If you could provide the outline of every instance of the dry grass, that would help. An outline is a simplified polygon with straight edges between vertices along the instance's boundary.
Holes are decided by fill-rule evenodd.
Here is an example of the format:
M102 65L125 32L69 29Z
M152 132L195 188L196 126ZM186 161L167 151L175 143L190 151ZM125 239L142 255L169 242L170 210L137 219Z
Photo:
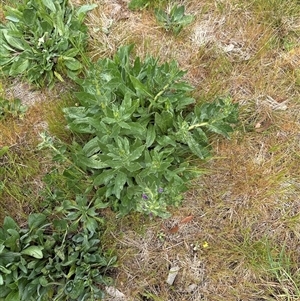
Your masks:
M230 141L218 140L214 141L215 158L206 165L209 173L193 182L181 209L173 209L172 218L165 221L134 215L118 220L108 211L109 223L103 239L108 248L116 249L121 263L115 271L116 287L125 294L126 300L163 301L227 301L300 300L299 256L300 220L299 132L300 47L299 41L300 25L300 8L297 1L265 0L243 1L234 0L208 1L185 0L180 2L186 5L187 13L196 15L196 21L176 37L159 27L152 11L129 11L126 1L102 1L96 9L90 12L87 21L91 37L88 54L94 59L105 56L112 56L120 45L135 42L135 53L142 57L150 54L159 57L161 61L176 59L181 67L187 71L186 77L195 87L195 95L199 101L208 101L218 95L231 95L234 101L240 103L241 124ZM0 145L24 145L24 140L35 141L38 131L36 126L49 118L55 128L54 116L58 116L53 106L45 115L45 102L37 102L22 121L13 120L0 124ZM172 287L165 282L171 266L181 267ZM192 215L192 220L183 224L179 223L185 218ZM21 97L27 94L28 89L22 88ZM58 127L58 131L63 136L63 130Z

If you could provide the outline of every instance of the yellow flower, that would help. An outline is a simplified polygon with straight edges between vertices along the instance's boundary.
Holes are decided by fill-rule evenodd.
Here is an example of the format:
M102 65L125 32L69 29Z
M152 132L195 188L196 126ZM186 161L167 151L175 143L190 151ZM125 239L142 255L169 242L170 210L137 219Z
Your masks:
M203 248L208 248L209 246L208 242L206 241L204 241L204 243L202 245Z

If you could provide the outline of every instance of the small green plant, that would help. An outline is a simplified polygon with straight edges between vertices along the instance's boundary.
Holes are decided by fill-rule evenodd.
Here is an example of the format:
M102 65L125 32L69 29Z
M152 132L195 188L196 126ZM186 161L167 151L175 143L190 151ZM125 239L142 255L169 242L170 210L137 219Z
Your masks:
M79 137L64 153L77 168L86 173L88 179L92 179L92 186L95 191L95 198L109 204L122 215L132 210L160 216L167 216L167 206L180 204L181 193L187 189L187 185L195 173L190 163L195 158L206 159L209 155L209 131L227 136L233 130L231 124L237 122L237 106L233 104L229 98L219 99L213 102L195 106L195 99L189 96L193 88L182 79L185 72L181 71L175 61L161 65L151 56L142 63L138 57L133 62L129 56L133 46L120 47L113 60L109 59L100 60L90 68L85 78L78 81L82 90L76 94L80 105L72 107L64 109L69 127Z
M149 6L149 2L151 1L145 0L131 0L128 5L128 8L132 10L141 9L145 8Z
M265 269L273 282L277 282L279 284L278 287L282 292L281 296L285 296L287 300L296 300L300 298L300 289L299 280L298 265L294 262L292 260L286 248L285 244L282 245L281 249L272 248L269 242L266 245L266 260Z
M6 216L3 226L0 230L0 300L34 301L39 300L47 301L54 300L101 300L104 295L100 285L111 285L111 279L105 275L107 270L115 265L116 257L109 254L105 254L101 247L98 221L95 217L95 207L85 209L85 198L78 196L75 201L70 201L63 205L64 214L57 218L61 210L54 212L55 216L51 220L44 214L40 213L28 215L28 228L20 228L12 218ZM84 219L85 215L93 217L91 225L89 219Z
M175 5L170 8L169 12L165 12L165 11L159 8L155 8L155 16L158 22L159 23L163 26L165 30L170 31L171 31L176 35L177 35L181 32L183 28L193 22L194 18L194 16L190 15L185 15L185 7L183 6L179 6L175 4Z
M8 100L0 96L0 120L11 117L17 117L21 118L23 117L27 110L27 106L26 106L22 104L20 99L18 99Z
M128 8L132 10L144 9L150 7L151 5L151 7L160 5L167 1L164 0L131 0L128 5Z
M29 0L25 0L16 7L18 8L6 7L6 16L7 22L4 24L0 24L0 73L10 76L14 76L23 75L28 81L40 86L53 85L55 79L62 81L65 74L71 78L82 71L83 66L79 60L83 57L85 48L87 44L87 29L83 22L86 12L94 8L97 5L84 5L76 10L68 4L68 0L39 0L33 1Z

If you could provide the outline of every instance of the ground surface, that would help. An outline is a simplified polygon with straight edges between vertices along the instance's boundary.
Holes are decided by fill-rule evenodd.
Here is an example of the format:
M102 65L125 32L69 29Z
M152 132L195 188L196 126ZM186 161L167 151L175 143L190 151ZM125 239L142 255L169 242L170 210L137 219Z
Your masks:
M241 124L229 140L218 139L213 142L214 157L205 164L199 163L199 169L206 169L206 174L194 180L181 208L172 209L172 218L166 220L154 219L134 214L123 219L116 219L114 213L106 212L109 221L105 242L106 248L116 248L119 258L119 266L114 272L117 287L124 295L124 300L182 301L186 300L227 301L300 300L299 252L300 224L300 177L299 173L300 117L300 4L295 0L255 0L249 1L227 0L217 1L199 0L181 1L186 7L187 13L195 15L196 19L177 37L158 26L152 10L132 11L128 10L126 1L93 1L100 5L88 15L87 22L91 36L89 55L94 58L112 55L121 44L136 43L135 53L143 58L148 54L159 57L161 61L176 59L181 67L187 71L186 79L195 86L195 98L210 101L217 95L230 95L235 102L239 103ZM21 221L35 206L35 200L39 199L38 192L42 185L41 178L49 166L51 159L37 152L38 133L47 127L63 138L63 118L60 109L67 100L60 101L61 87L51 93L31 91L27 85L9 79L1 84L2 93L10 97L18 97L30 107L23 119L0 121L0 147L7 145L12 149L12 154L8 161L0 161L0 166L9 166L0 197L2 209L1 220L5 214L13 215ZM170 267L178 267L179 271L172 286L166 283Z

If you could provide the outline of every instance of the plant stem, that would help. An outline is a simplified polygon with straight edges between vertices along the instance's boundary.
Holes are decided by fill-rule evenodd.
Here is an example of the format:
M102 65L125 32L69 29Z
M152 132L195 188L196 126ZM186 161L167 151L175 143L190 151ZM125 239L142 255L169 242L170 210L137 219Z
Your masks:
M200 123L192 125L187 129L190 130L191 130L198 127L202 127L208 125L208 122L202 122L204 123Z
M169 88L170 84L169 82L168 84L164 86L162 90L158 92L151 103L150 103L148 111L150 112L151 106L152 108L153 103L155 103L158 98L163 94L164 94L167 89Z

